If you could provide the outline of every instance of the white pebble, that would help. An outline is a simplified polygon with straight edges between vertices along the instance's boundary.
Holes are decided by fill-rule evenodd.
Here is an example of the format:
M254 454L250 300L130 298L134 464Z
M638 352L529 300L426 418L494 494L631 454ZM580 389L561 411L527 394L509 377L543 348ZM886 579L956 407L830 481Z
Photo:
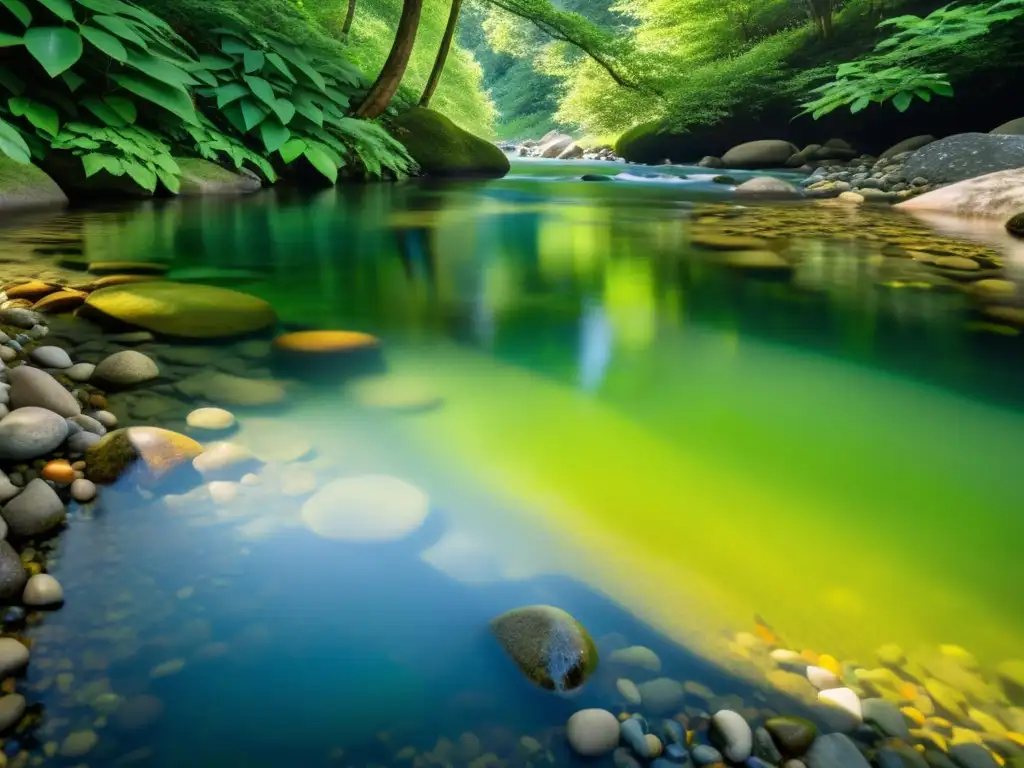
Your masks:
M625 678L621 678L616 681L616 687L618 691L629 704L634 705L640 705L642 701L641 694L636 684L631 680Z
M261 479L257 474L253 473L247 473L241 477L240 482L242 485L249 486L255 486L261 484Z
M844 687L820 691L817 698L824 703L835 706L845 710L853 716L859 721L863 720L862 706L857 694L849 688Z
M569 718L566 728L566 735L572 749L581 756L598 757L612 752L618 745L620 737L620 726L616 716L604 709L587 709L576 712Z
M221 408L211 407L204 407L192 411L188 414L186 422L189 427L214 431L220 431L228 429L235 425L237 419L231 412Z
M83 503L88 502L95 498L97 494L97 487L92 481L82 478L80 478L73 481L70 487L71 496L76 501Z
M52 606L62 603L64 599L63 589L57 579L48 574L40 573L30 577L24 589L22 600L25 605L39 607Z
M812 665L807 667L806 672L806 676L813 686L819 690L826 690L840 687L841 684L839 678L832 672L824 668Z
M93 418L100 422L106 429L110 430L116 428L117 424L117 417L111 412L105 410L101 410L90 414Z
M793 650L785 649L775 649L770 652L770 657L775 661L780 663L801 661L803 658L800 653Z

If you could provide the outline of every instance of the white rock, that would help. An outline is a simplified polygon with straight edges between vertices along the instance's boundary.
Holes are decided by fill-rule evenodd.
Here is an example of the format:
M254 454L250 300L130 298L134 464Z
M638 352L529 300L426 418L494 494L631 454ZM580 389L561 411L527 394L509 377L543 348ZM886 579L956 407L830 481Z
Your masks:
M610 662L639 667L656 673L660 672L661 664L659 657L651 650L643 646L632 646L613 651L609 656Z
M98 421L108 430L116 428L118 421L116 416L110 412L105 410L101 410L92 413L91 416Z
M819 690L826 690L836 688L842 686L839 678L832 672L824 668L812 665L807 667L806 674L809 681Z
M71 367L73 362L67 352L61 348L56 346L38 346L30 352L29 358L38 365L45 368L65 369Z
M862 706L857 694L849 688L844 687L820 691L818 694L819 701L845 710L853 716L859 721L863 720Z
M214 431L224 431L236 425L236 418L231 412L221 408L213 407L202 407L189 413L186 420L187 425L192 428Z
M64 599L63 589L57 579L48 574L40 573L30 577L25 587L22 600L25 605L39 607L53 606L62 603Z
M371 475L337 479L328 483L304 503L301 512L302 521L317 534L326 538L354 541L390 541L402 538L422 525L429 512L429 498L416 487L394 477Z
M642 697L636 684L632 681L626 678L621 678L616 681L616 687L618 691L629 704L634 705L640 705L642 701Z
M787 649L774 649L769 653L770 658L779 663L801 662L803 659L799 652Z
M90 502L97 494L97 487L92 481L82 478L73 481L70 488L72 498L81 503Z
M724 756L733 763L742 763L751 756L753 744L753 733L751 727L739 713L731 710L720 710L711 717L711 734L712 742L717 745Z
M992 173L961 181L923 194L898 204L897 208L912 212L939 212L961 216L1006 218L1024 210L1024 167Z
M85 382L89 380L95 371L96 366L89 363L77 363L66 369L63 373L74 381L81 382Z
M202 454L193 459L193 465L196 470L205 476L228 471L236 467L249 464L257 460L252 452L242 445L228 442L215 442L207 446Z
M566 726L566 735L570 745L577 754L589 757L603 756L611 752L618 746L620 735L620 727L617 718L609 711L595 708L582 710L573 714L569 719Z
M14 638L5 637L0 639L0 678L5 678L18 671L27 665L30 656L29 651L23 644Z
M157 378L159 374L159 369L156 363L143 353L133 350L126 350L110 355L98 364L93 374L93 378L117 386L133 386Z

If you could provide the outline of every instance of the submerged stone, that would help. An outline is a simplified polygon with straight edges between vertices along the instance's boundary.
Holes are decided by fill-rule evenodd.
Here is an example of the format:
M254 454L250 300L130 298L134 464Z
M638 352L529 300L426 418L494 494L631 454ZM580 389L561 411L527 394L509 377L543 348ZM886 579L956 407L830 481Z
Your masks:
M301 518L309 528L322 537L350 541L394 541L402 538L420 527L429 513L429 499L420 489L397 478L380 474L336 479L328 483L303 504Z
M565 691L579 688L596 669L598 662L597 648L587 630L570 614L553 606L540 605L514 609L499 616L491 622L491 630L501 645L526 677L543 689Z
M610 753L618 746L620 733L619 722L612 713L602 709L585 709L574 713L569 719L566 726L566 736L570 745L577 754L588 757L597 757Z
M114 482L131 468L140 470L139 480L143 484L156 484L176 470L190 465L192 461L203 452L203 446L187 436L165 429L139 426L110 432L89 448L86 454L86 475L91 481L103 484Z
M816 725L807 719L796 717L774 717L765 722L764 727L771 736L774 742L785 757L793 758L801 757L810 747L818 733Z

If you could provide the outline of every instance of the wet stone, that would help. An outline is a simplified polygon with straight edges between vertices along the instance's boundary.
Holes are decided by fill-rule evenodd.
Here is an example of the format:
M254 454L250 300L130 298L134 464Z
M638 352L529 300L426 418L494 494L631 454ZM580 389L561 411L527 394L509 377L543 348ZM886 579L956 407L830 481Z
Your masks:
M879 698L868 698L861 702L862 710L865 721L879 728L885 735L910 741L910 734L904 716L894 704Z
M768 763L777 765L782 762L782 754L776 746L769 732L763 727L757 727L753 733L753 752L754 756Z
M950 747L950 757L962 768L1000 768L999 764L985 748L977 744L958 744Z
M713 744L719 749L726 758L733 762L739 763L747 759L751 755L753 743L753 734L749 725L739 713L729 710L721 710L713 715L711 722L710 736Z
M30 655L28 649L16 639L4 637L0 639L0 679L5 678L21 670L28 664Z
M692 748L690 752L690 757L697 766L711 765L722 762L723 758L722 754L716 749L708 745L697 745Z
M796 717L775 717L766 721L764 726L784 756L789 757L799 757L806 753L817 734L817 727L811 721Z

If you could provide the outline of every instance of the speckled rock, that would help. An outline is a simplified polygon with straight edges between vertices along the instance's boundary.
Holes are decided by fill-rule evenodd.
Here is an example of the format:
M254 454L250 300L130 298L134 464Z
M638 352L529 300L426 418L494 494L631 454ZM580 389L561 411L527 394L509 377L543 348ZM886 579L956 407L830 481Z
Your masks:
M28 575L17 552L7 541L0 541L0 600L11 602L20 599L28 579Z
M10 384L10 404L12 410L33 406L43 408L65 417L71 417L81 414L81 406L72 394L47 372L25 365L8 370L8 380Z
M525 676L537 685L548 690L572 690L583 684L598 664L597 648L586 629L569 614L555 607L541 605L514 609L499 616L491 622L491 631Z
M903 173L908 178L923 177L934 183L956 182L995 172L1024 167L1024 136L976 133L955 134L933 142L916 151L906 160Z
M22 669L28 664L30 656L28 648L16 639L4 636L0 641L0 678L6 678ZM616 722L616 733L618 728Z
M614 714L602 709L584 709L573 714L569 719L566 726L566 735L570 745L577 754L588 757L598 757L610 753L618 746L620 732L619 723Z
M92 379L103 384L116 387L130 387L149 381L158 377L160 372L158 367L154 361L146 355L135 350L124 350L108 356L97 365L92 375Z
M30 577L23 592L22 602L26 605L36 607L50 607L62 604L64 597L63 588L56 578L48 574L40 573Z
M0 509L0 514L8 525L10 535L18 537L31 537L46 534L61 526L66 521L66 512L63 503L55 491L40 477L29 482L21 493Z

